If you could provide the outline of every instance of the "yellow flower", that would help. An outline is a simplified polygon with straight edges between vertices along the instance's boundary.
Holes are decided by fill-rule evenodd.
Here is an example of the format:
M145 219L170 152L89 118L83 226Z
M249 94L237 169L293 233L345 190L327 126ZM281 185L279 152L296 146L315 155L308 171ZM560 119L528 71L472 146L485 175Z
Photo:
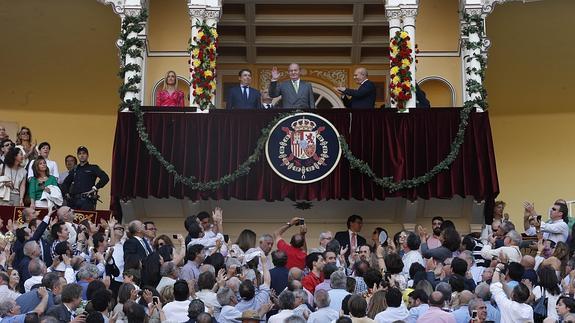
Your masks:
M402 91L403 90L399 87L397 87L392 90L392 91L396 96L400 94Z
M398 46L394 45L391 45L390 48L392 51L397 51L398 50Z
M212 89L215 89L216 87L216 82L215 81L211 81L210 84Z
M201 64L202 63L198 60L194 60L193 62L193 66L196 68L200 66Z
M200 38L204 36L204 33L201 31L199 31L196 37L199 39Z
M410 61L408 59L404 59L400 62L402 62L402 67L405 67L403 68L410 66Z
M391 56L395 57L396 56L398 55L399 51L396 49L395 49L391 51Z
M214 60L212 61L210 61L210 68L215 68L216 66L216 61Z
M404 84L404 85L408 87L411 87L411 82L410 81L406 81L402 83Z
M407 47L411 48L411 44L410 41L407 41L406 44Z
M207 70L204 72L204 76L206 77L210 77L214 75L213 74L211 70Z
M409 34L407 32L403 31L400 33L400 37L403 39L405 39Z
M197 89L196 87L196 91L195 89L197 95L199 95L203 93L204 92L203 88L199 87Z
M213 36L217 38L218 36L218 34L216 28L211 28L211 30L210 30Z
M394 75L398 75L397 74L399 71L399 67L395 66L391 68L390 73L390 74Z
M396 83L400 83L401 80L400 80L399 76L396 75L392 80L392 82L398 84Z
M209 49L216 50L215 44L213 43L212 42L209 46Z
M198 56L200 51L199 52L199 48L196 48L192 50L192 54L195 58L196 57Z

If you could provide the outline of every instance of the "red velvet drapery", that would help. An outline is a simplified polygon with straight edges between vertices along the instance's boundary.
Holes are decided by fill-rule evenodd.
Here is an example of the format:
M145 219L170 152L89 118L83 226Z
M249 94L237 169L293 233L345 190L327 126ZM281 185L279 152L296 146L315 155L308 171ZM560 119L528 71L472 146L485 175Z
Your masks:
M419 198L450 198L455 195L472 196L477 200L493 199L499 193L494 151L488 113L473 113L469 120L465 140L458 157L449 170L441 173L430 182L417 188L391 193L376 185L372 180L349 168L349 163L343 156L334 172L321 181L309 185L294 184L283 180L270 169L264 155L252 168L248 175L214 192L199 192L175 182L148 151L139 138L136 129L136 118L133 113L120 112L118 116L114 148L112 179L112 197L117 198L141 197L206 199L279 200L369 199L384 199L388 197L403 197L413 200ZM392 110L376 110L352 111L343 109L314 111L331 121L346 139L354 155L368 163L378 176L394 176L396 180L405 179L424 174L448 155L459 124L459 108L413 109L407 114L399 114ZM215 179L231 172L253 152L260 132L281 110L215 110L207 114L146 112L145 122L150 138L166 159L172 162L179 172L205 181Z

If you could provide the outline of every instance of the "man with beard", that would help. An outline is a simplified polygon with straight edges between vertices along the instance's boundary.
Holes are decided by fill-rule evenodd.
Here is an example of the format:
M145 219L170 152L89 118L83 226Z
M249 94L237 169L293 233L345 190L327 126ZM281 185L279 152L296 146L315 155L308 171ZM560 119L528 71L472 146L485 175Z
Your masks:
M441 233L441 226L444 221L444 220L441 216L437 216L432 218L432 230L433 234L432 235L427 241L427 245L429 249L437 248L437 247L441 246L441 242L439 239L439 237Z

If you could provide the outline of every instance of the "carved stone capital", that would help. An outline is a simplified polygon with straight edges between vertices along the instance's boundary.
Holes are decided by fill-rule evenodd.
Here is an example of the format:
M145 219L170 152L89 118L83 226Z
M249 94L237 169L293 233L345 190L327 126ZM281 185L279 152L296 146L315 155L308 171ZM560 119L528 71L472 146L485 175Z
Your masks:
M205 12L207 11L203 8L189 8L189 14L191 18L199 18L203 19L205 16Z
M124 13L126 16L130 16L134 17L140 15L140 14L142 11L142 9L140 8L126 8L125 10L124 8Z
M400 12L401 12L401 17L403 18L412 17L416 17L418 13L418 9L416 8L402 8Z
M402 14L401 11L402 10L390 9L386 9L386 11L385 13L388 20L393 19L400 19Z
M484 14L488 14L492 13L494 9L497 4L502 4L507 2L518 1L523 1L521 0L485 0L484 4L483 5L483 12Z
M221 10L217 9L215 10L205 10L205 16L204 14L205 19L214 19L219 20L221 15Z
M471 16L476 15L483 15L484 13L483 8L465 8L465 13Z
M105 5L109 5L112 6L113 12L119 15L120 15L124 13L124 10L125 0L95 0Z

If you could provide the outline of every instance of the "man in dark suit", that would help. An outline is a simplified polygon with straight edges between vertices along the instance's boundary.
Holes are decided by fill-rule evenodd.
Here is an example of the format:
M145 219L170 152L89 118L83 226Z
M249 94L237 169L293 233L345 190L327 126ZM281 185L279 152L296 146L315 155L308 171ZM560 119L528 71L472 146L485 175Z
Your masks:
M347 259L351 252L355 252L360 247L366 244L366 239L359 235L361 231L363 223L363 218L358 215L351 215L347 220L347 231L341 231L336 233L335 238L340 244L341 248L347 248L348 249L345 255L346 261L350 261Z
M148 256L152 252L152 248L144 237L145 229L144 224L138 220L134 220L129 223L128 227L128 231L130 238L125 241L123 246L124 256L125 261L128 257L132 257L136 256L137 258L142 260Z
M270 288L274 290L276 294L280 293L287 287L288 281L288 275L289 271L286 266L287 262L287 256L285 252L280 250L276 250L271 253L272 259L274 266L270 271L271 280L271 284Z
M64 286L62 291L61 298L62 304L55 306L51 307L46 313L47 316L51 316L56 318L59 322L63 323L72 322L83 322L85 318L85 314L75 315L75 311L81 303L82 299L82 293L83 289L80 285L73 283Z
M261 107L261 95L259 91L251 87L250 86L252 78L251 70L247 69L243 69L238 72L240 84L241 85L230 88L226 104L226 109L256 109Z
M270 97L268 89L263 89L261 92L261 104L263 109L272 109L277 108L277 103L275 104L273 103L273 99Z
M300 109L315 109L315 100L311 84L300 79L301 73L299 64L293 63L288 66L288 72L290 79L289 81L285 81L278 85L278 81L280 74L275 65L272 69L271 76L272 78L269 87L269 94L271 98L282 96L282 108L289 109L299 108Z
M46 308L50 308L54 306L55 298L61 293L63 286L58 273L54 272L48 272L42 279L42 287L45 287L48 292L48 298ZM20 307L22 313L27 313L33 311L41 302L42 296L38 288L37 288L30 291L19 296L16 300L16 302Z
M355 109L368 108L374 108L376 99L376 89L374 83L367 79L368 73L366 69L362 67L355 69L353 78L359 86L356 90L343 87L334 88L342 95L342 100L347 108Z

